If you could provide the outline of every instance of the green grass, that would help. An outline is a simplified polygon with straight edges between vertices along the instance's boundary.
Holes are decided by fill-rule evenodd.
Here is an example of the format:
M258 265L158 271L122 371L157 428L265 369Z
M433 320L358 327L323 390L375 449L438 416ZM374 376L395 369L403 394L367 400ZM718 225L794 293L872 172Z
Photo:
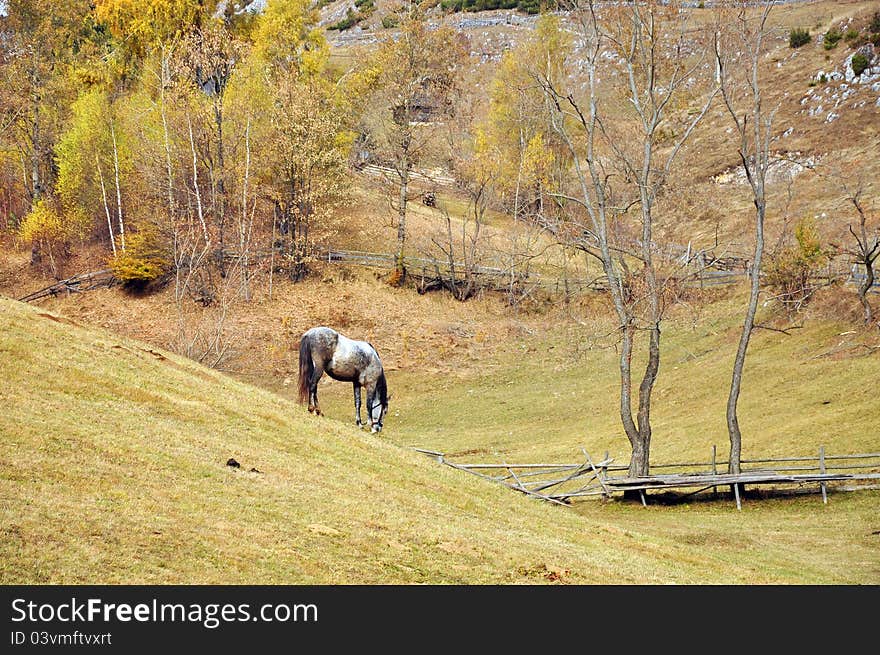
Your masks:
M493 454L516 462L578 457L582 446L596 456L607 450L619 461L628 462L629 446L618 420L617 354L611 340L601 343L591 335L611 332L599 318L588 327L560 324L532 336L497 345L494 356L482 363L472 359L464 373L426 385L416 371L398 372L391 387L401 398L393 407L400 416L389 421L397 441L450 453L477 450L484 460ZM879 352L867 356L868 349L837 347L859 341L848 324L809 321L787 334L764 330L755 331L746 364L739 416L744 436L744 458L817 454L823 444L828 453L878 452L880 445L876 429L880 414L876 393ZM712 304L695 327L684 315L665 323L660 376L654 394L652 454L654 462L709 461L712 444L725 457L728 443L725 413L733 357L739 332L741 300L738 296ZM636 388L641 370L638 360L633 365Z
M826 508L814 497L751 502L738 514L728 502L647 509L624 503L585 502L572 509L549 506L442 466L401 446L418 429L403 414L430 424L433 410L454 418L467 397L469 421L462 415L460 427L444 422L450 435L470 422L478 435L492 403L466 390L488 384L480 378L444 393L399 384L397 405L401 413L378 438L332 419L312 417L290 401L140 343L53 319L53 315L8 300L0 300L0 372L5 382L2 388L0 487L0 583L542 583L551 580L574 583L877 583L880 579L876 555L877 493L836 494ZM493 432L500 441L517 422L513 417ZM224 465L230 456L243 464L237 472ZM538 446L527 446L519 453L539 452ZM560 443L550 454L567 452Z

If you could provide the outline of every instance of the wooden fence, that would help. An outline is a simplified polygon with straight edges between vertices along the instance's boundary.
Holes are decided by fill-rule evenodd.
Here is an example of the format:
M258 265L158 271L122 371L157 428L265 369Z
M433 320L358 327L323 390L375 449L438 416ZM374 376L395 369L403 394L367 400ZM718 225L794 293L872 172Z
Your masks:
M559 291L567 285L568 291L582 291L586 290L601 291L607 289L607 282L604 276L592 278L563 278L530 272L527 276L509 268L478 265L469 265L463 262L451 262L432 258L404 256L403 263L410 274L421 279L423 283L447 280L463 281L468 274L473 274L483 288L507 289L511 283L541 287L553 291ZM390 270L396 266L397 260L393 254L332 249L321 254L327 263L344 263Z
M60 281L19 298L23 302L30 302L50 296L67 295L91 290L99 288L112 286L116 281L110 269L102 269L102 270L80 274Z
M403 264L413 276L420 278L422 286L453 280L460 284L468 274L474 275L480 287L496 290L507 290L513 285L521 287L540 288L555 294L591 291L603 292L608 290L607 278L603 275L590 278L549 275L532 272L526 274L501 266L469 265L463 262L450 262L434 258L406 256ZM682 266L680 277L686 286L703 288L729 284L748 274L741 259L736 257L700 259L693 255L688 248L683 256L689 258ZM73 276L26 295L18 300L29 302L49 296L76 293L113 285L116 281L109 268ZM397 264L395 254L329 248L316 251L308 260L392 270ZM855 284L864 280L865 275L857 265L851 266L840 261L833 261L818 271L815 277L820 281L841 280ZM247 252L247 260L251 263L284 255L281 249L264 248ZM243 259L242 254L232 250L217 251L216 258L231 261ZM880 292L880 275L870 291Z
M460 463L449 460L443 453L418 448L414 449L448 466L506 486L522 493L556 504L570 504L572 499L587 497L610 497L617 492L638 492L643 504L647 505L646 491L668 491L674 489L692 489L678 497L683 498L710 491L717 495L717 487L731 487L739 510L742 506L741 491L748 485L776 488L793 485L821 493L826 504L829 483L834 483L837 490L852 490L872 487L840 485L847 482L880 480L880 453L827 455L823 446L815 456L756 459L742 459L741 473L733 474L718 471L726 469L729 462L716 460L716 449L713 445L711 461L659 464L651 466L652 475L641 477L629 477L627 473L616 476L615 472L628 472L628 465L615 464L607 453L596 462L583 450L584 461L577 463L547 463L527 464L491 463ZM658 469L669 472L652 473Z

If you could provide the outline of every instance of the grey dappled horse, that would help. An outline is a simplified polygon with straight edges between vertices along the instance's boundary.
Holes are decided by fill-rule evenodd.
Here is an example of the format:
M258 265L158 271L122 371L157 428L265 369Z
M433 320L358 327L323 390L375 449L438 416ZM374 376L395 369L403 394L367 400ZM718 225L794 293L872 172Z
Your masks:
M387 383L380 358L374 347L367 342L352 340L330 328L321 326L310 329L301 336L299 352L299 399L301 403L308 400L308 410L322 416L317 397L317 385L324 372L334 379L353 383L357 425L362 427L361 414L361 387L365 387L368 416L372 432L381 432L388 405Z

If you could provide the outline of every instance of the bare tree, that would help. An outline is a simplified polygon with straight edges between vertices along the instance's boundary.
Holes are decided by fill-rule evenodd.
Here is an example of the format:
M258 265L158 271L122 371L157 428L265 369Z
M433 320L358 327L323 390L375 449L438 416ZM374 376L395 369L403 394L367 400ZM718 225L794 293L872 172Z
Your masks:
M873 320L873 311L867 295L874 285L875 277L874 265L880 254L880 227L874 225L873 234L869 232L868 223L869 221L864 202L864 181L860 178L854 187L844 182L840 182L846 199L854 208L858 215L858 223L855 228L851 222L848 226L848 230L855 242L855 247L844 248L844 252L852 257L855 264L864 268L865 278L858 284L858 296L863 308L865 325L869 327Z
M661 348L661 323L665 309L668 277L664 277L658 265L654 237L656 200L668 181L676 158L706 113L716 92L695 93L688 86L702 63L700 55L692 53L685 27L686 18L680 7L658 2L635 3L601 8L592 0L575 4L572 15L583 49L579 55L585 90L581 93L563 89L564 81L535 68L535 77L548 96L553 127L568 148L576 180L572 192L553 194L566 208L564 220L546 225L559 238L597 258L606 276L620 332L620 417L633 451L628 472L632 477L649 474L652 393L659 371ZM647 335L647 361L638 387L637 414L633 416L632 359L638 336ZM701 99L690 115L673 112L674 101L694 95ZM632 233L626 220L632 207L639 212ZM610 72L617 72L623 83L615 88ZM666 128L674 123L677 136L669 139Z
M750 292L745 318L734 362L726 414L730 444L729 473L740 473L742 437L737 414L737 406L741 388L744 366L751 335L754 329L761 284L762 258L764 251L764 224L767 207L766 191L773 121L776 109L768 109L764 106L760 76L760 66L768 31L767 20L772 7L769 3L757 11L752 11L751 2L739 0L731 17L724 8L719 15L719 24L727 28L717 32L715 41L716 73L721 86L724 104L733 122L738 141L738 154L752 193L755 210L754 219L755 246L752 258L749 264ZM742 51L743 62L736 61L734 52Z
M180 48L180 73L206 97L210 104L210 133L201 153L207 169L209 180L211 213L216 227L216 236L219 255L218 260L221 276L225 275L225 263L223 252L227 242L226 228L228 219L229 167L227 161L229 157L226 130L226 93L234 71L244 54L244 45L220 24L212 24L208 27L196 29L185 37Z

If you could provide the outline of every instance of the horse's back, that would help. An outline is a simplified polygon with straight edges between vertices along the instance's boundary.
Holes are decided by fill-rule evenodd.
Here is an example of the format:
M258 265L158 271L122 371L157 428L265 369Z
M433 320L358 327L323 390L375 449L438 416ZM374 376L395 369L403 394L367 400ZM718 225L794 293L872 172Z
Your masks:
M318 326L308 330L303 334L302 339L307 341L311 345L313 353L317 350L326 352L330 355L335 350L340 334L331 328L324 326Z

